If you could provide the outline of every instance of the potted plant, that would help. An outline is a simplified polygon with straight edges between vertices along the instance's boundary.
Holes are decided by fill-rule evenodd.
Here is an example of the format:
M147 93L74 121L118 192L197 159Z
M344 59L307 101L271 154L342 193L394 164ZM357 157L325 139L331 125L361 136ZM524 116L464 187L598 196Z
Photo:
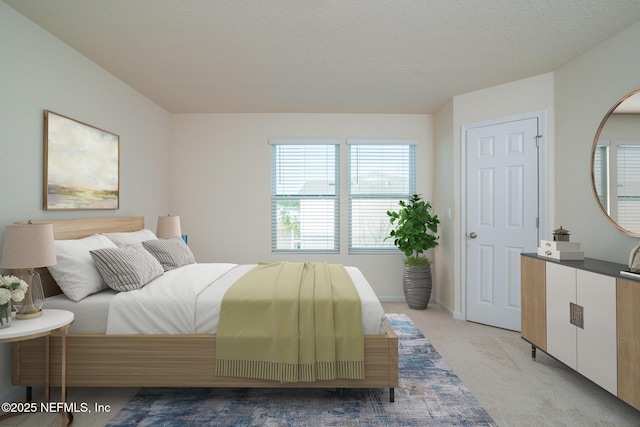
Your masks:
M430 260L422 253L438 245L438 238L437 234L439 221L437 216L431 213L432 207L430 202L422 200L420 195L415 194L407 201L398 201L401 208L398 212L387 211L391 224L395 226L388 237L394 239L394 245L400 249L406 256L404 269L403 286L405 297L410 308L415 309L425 309L429 302L432 286L432 281Z

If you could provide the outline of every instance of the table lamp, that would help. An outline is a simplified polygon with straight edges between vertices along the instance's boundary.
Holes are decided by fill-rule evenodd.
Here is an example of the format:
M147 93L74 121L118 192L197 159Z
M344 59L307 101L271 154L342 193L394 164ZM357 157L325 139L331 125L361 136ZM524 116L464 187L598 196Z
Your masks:
M0 267L5 269L18 270L13 273L22 279L29 285L23 301L12 304L17 310L16 319L28 319L42 316L41 309L44 303L44 293L39 273L35 272L35 268L51 266L57 263L54 243L53 224L34 224L30 221L26 224L12 224L6 226Z
M168 215L158 217L157 230L156 234L158 238L166 238L181 237L181 233L180 216L174 216Z

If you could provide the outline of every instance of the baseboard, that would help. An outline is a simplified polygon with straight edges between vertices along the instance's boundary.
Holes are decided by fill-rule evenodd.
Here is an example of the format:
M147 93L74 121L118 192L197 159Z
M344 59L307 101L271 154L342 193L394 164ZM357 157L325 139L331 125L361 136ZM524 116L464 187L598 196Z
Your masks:
M466 319L464 315L460 312L455 312L453 313L453 317L455 320L459 320L466 321Z
M437 298L432 295L432 298L433 302L437 304L441 309L447 313L453 318L456 320L466 320L462 313L458 312L455 312L448 307L448 306L443 303Z
M381 296L383 297L379 297L379 301L384 303L385 302L404 302L405 300L406 299L402 296Z

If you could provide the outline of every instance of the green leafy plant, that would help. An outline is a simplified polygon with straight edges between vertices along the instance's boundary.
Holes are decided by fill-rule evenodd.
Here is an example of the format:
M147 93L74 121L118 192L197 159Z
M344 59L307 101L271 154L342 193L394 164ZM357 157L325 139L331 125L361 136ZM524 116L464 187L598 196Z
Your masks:
M390 235L386 239L394 238L394 245L400 249L406 256L405 263L408 265L417 265L422 266L430 264L430 259L420 255L425 251L438 245L438 238L437 234L439 221L438 216L431 213L432 206L430 202L422 200L420 195L415 194L407 201L402 200L398 202L401 207L400 211L387 211L387 214L390 218L390 223L395 226L395 229L390 231Z

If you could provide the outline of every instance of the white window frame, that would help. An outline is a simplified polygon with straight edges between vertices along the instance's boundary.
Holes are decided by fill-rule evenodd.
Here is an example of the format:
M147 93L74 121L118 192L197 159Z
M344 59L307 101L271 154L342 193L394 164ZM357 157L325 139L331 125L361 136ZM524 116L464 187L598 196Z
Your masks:
M349 254L374 254L391 253L395 254L401 252L393 244L393 240L389 239L379 246L356 246L354 243L354 227L355 222L353 208L355 200L372 200L381 199L386 200L390 199L394 201L388 206L388 210L396 211L400 209L398 202L401 200L407 200L414 194L416 194L416 148L418 141L414 139L362 138L347 138L348 152L348 248ZM352 147L358 145L381 145L385 146L402 145L409 147L409 158L406 172L410 175L405 178L408 180L408 187L406 192L384 192L358 193L354 194L352 190L354 183L352 182L353 162L353 158ZM375 228L376 232L385 234L386 224L388 224L388 230L391 230L391 225L385 211L384 211L386 223L376 224Z
M594 155L594 162L592 170L597 196L601 204L609 214L611 211L611 195L610 184L611 180L610 173L610 152L611 152L609 140L599 140Z
M616 139L611 146L609 156L609 192L610 196L609 211L609 215L623 228L629 230L638 230L639 226L633 219L637 217L638 208L638 193L634 191L630 194L628 187L634 190L638 190L638 182L633 172L637 170L636 164L637 155L631 155L632 161L626 168L621 168L622 153L626 149L633 149L637 152L640 147L640 140L634 139ZM625 173L628 167L629 173Z
M340 158L340 138L270 138L269 143L271 147L271 219L272 253L340 253L340 247ZM319 145L334 146L335 154L333 169L333 180L334 194L277 194L277 153L278 147L283 145ZM328 200L333 201L334 210L333 215L333 247L308 247L313 238L305 241L303 236L300 236L299 248L279 248L278 235L278 202L286 200L299 201L307 200L313 202Z

